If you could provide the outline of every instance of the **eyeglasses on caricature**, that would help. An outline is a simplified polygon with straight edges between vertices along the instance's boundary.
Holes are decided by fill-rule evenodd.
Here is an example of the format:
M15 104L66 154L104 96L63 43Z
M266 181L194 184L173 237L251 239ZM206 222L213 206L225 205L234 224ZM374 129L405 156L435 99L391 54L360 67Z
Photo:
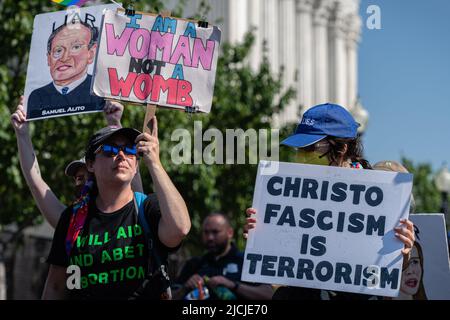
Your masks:
M60 59L68 49L70 55L78 55L84 47L90 47L86 44L80 43L74 43L67 49L66 47L62 46L59 45L52 49L51 54L54 59Z
M97 149L95 153L99 153L102 152L105 156L110 157L112 157L117 156L120 151L123 151L124 154L129 157L136 156L137 152L136 145L130 145L120 146L104 144Z

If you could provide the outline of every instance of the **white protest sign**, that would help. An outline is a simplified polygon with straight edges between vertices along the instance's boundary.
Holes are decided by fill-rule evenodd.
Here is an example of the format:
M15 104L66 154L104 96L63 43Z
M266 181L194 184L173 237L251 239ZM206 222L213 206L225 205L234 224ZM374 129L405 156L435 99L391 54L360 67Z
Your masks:
M242 280L256 282L324 289L385 296L398 296L401 275L403 243L396 238L393 229L399 225L399 220L408 217L412 180L411 174L290 163L261 161L259 165L254 194L253 206L257 211L256 229L250 230L244 257ZM273 167L278 167L278 172L274 174Z
M449 255L445 223L444 214L413 214L409 216L415 226L416 238L415 246L412 251L409 263L402 273L402 280L399 299L430 300L450 300L450 270Z
M76 114L102 111L104 104L104 99L91 94L91 84L98 39L104 9L118 8L116 4L103 5L79 8L75 7L67 10L36 15L34 21L24 95L25 99L24 106L27 116L27 120L34 120Z
M166 17L137 13L133 16L129 16L109 10L105 14L102 28L101 39L97 59L93 87L93 92L98 96L139 103L147 103L179 109L191 108L201 112L210 112L212 101L221 32L217 27L211 26L205 28L200 26L195 22Z

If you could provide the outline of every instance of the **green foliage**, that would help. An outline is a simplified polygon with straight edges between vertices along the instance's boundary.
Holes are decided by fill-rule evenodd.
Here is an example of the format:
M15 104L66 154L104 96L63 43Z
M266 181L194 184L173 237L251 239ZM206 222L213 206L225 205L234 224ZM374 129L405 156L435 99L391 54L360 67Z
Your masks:
M408 171L414 175L413 188L413 193L416 204L416 213L427 213L440 212L441 203L441 199L440 194L436 187L434 182L434 178L435 174L433 173L431 165L427 163L423 163L415 164L410 160L404 157L402 160L403 165L408 169Z
M229 215L236 230L236 237L239 247L243 248L242 228L245 218L244 210L251 205L257 164L236 165L174 164L171 160L171 151L178 142L170 139L176 128L188 129L193 138L194 121L202 121L203 132L210 128L218 128L224 135L226 129L270 129L270 120L273 113L282 109L293 95L293 91L282 92L280 78L272 77L266 60L256 72L248 66L248 56L254 38L249 34L241 45L234 46L223 44L218 64L212 110L210 114L199 114L189 115L183 112L159 108L157 112L162 163L187 203L193 224L187 244L194 254L201 250L200 233L202 218L212 211L221 211ZM4 0L0 6L0 33L4 40L0 49L1 60L0 69L0 138L2 143L0 169L2 176L0 183L1 205L0 225L15 222L22 224L29 223L40 216L30 192L21 174L14 131L10 123L10 115L15 109L20 95L23 91L34 15L56 9L49 1L20 1ZM64 168L69 162L82 156L85 145L91 133L106 125L101 113L55 118L32 122L29 127L43 178L62 201L69 204L72 198L72 183L64 174ZM142 128L145 110L142 106L126 105L122 125ZM135 3L135 10L159 12L162 8L162 1L152 1L144 3ZM141 170L145 191L151 192L151 179L143 164ZM181 5L171 11L174 16L181 16ZM207 4L201 9L207 12Z

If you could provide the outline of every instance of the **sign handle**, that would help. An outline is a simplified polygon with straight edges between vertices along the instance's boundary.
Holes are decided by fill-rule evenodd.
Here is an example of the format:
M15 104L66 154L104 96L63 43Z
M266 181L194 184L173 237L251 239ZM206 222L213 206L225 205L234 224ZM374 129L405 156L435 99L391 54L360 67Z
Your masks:
M143 132L145 132L151 134L153 130L153 122L151 122L151 119L155 116L156 110L156 105L152 104L147 104L146 109L145 120L144 118Z
M158 107L154 104L147 104L146 107L146 111L143 128L143 132L146 133L144 132L151 134L153 130L153 122L151 122L151 119L155 116L156 112L156 107ZM171 15L171 11L167 10L161 12L162 17L163 16L169 16Z

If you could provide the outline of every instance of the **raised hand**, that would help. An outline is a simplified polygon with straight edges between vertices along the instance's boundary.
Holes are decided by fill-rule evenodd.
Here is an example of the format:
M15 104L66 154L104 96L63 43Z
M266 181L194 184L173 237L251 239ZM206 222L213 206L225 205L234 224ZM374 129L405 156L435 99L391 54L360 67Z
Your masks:
M158 129L156 115L150 120L152 123L152 130L151 134L143 133L138 136L135 141L137 145L137 151L142 157L148 168L150 168L155 165L158 166L162 164L160 162L159 151Z
M394 228L395 231L395 235L398 239L404 243L404 249L402 249L402 253L405 255L409 255L410 252L413 246L415 241L414 229L414 225L411 220L406 219L402 219L400 220L400 224L399 226Z
M123 114L124 106L120 103L115 101L107 100L103 109L103 110L107 123L108 126L117 126L121 127L121 119Z
M248 237L248 231L251 229L255 228L257 220L255 220L257 219L251 216L256 214L256 209L252 208L247 208L246 211L247 218L246 219L246 223L244 226L244 230L243 235L246 240Z
M21 135L28 134L28 124L26 121L26 116L23 105L24 101L24 97L22 96L21 95L20 100L15 112L11 115L11 122L16 133L16 134Z

